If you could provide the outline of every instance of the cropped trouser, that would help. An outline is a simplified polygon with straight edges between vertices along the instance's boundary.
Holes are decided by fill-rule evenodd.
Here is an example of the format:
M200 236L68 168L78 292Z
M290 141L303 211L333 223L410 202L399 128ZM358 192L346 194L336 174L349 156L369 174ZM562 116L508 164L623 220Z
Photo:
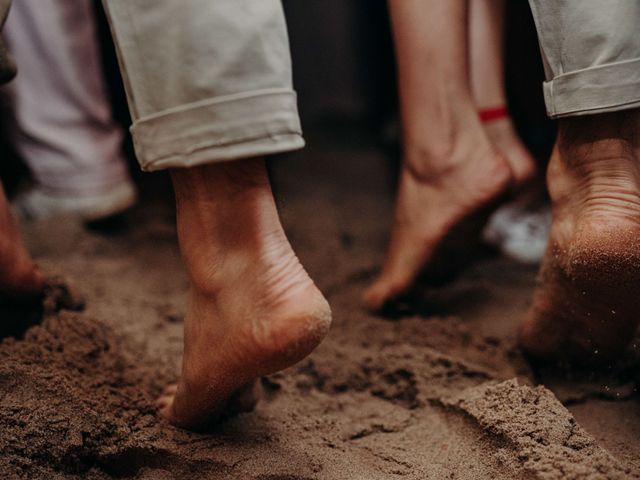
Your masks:
M640 107L640 0L529 0L537 28L547 79L543 86L547 111L550 117L559 117L609 112Z
M286 26L280 0L103 0L114 38L133 122L131 130L138 159L143 170L151 171L175 167L187 167L207 163L293 150L303 146L295 93L292 88L291 66Z

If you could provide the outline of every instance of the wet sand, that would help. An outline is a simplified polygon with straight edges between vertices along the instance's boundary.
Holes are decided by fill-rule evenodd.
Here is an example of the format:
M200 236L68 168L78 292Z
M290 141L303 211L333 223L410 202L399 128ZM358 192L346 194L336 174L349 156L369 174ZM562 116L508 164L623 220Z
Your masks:
M164 177L147 176L142 205L130 214L128 230L110 237L86 231L68 218L25 226L29 246L46 272L62 277L74 292L65 296L58 287L48 304L45 322L30 329L23 340L7 339L0 344L0 468L3 478L261 479L266 480L333 479L484 479L607 479L640 478L640 436L639 355L632 349L621 363L601 373L567 374L531 368L515 347L515 327L529 304L536 271L498 258L486 258L448 285L423 288L407 307L388 318L369 315L360 308L357 300L382 259L390 217L392 196L386 159L376 148L333 141L332 147L322 147L326 139L311 137L309 150L273 162L273 177L285 227L300 258L333 305L334 325L328 338L306 361L260 382L261 399L254 412L238 415L209 434L192 434L169 426L154 414L153 399L179 371L182 319L188 285L177 252L169 186Z

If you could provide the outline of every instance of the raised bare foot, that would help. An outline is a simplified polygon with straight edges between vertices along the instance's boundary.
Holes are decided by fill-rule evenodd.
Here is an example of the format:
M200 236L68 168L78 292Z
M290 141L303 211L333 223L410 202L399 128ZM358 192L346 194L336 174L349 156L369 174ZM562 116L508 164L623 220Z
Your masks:
M535 177L536 171L536 165L535 161L516 133L515 129L509 116L505 116L485 122L484 121L483 126L492 143L502 154L509 164L512 172L515 186L523 185L530 181Z
M549 164L547 179L553 206L553 219L549 243L541 268L532 307L519 332L520 343L528 354L543 360L564 360L576 362L596 362L608 360L621 352L632 338L640 317L640 166L638 153L637 130L639 115L635 113L619 113L561 120L557 144Z
M237 410L238 394L247 392L256 378L288 367L305 357L319 344L328 331L332 319L329 306L297 259L280 224L263 161L258 159L172 171L176 198L179 241L192 286L186 319L182 375L177 387L169 387L158 401L161 414L178 426L195 430L207 429L227 408Z
M11 214L2 186L0 184L0 296L15 299L34 297L40 294L44 286L44 277L34 264L23 243Z
M473 123L470 130L465 134L465 141L459 143L444 155L430 156L423 151L407 147L400 177L390 244L382 270L378 278L366 291L363 296L364 305L371 310L379 310L389 301L405 292L432 258L451 231L475 215L489 209L510 186L512 178L510 167L502 155L493 148L477 121Z

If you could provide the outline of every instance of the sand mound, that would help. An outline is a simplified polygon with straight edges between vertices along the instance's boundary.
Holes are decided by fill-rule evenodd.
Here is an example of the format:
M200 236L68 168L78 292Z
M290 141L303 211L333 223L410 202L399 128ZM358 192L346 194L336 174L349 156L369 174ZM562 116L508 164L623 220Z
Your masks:
M496 385L484 385L466 390L456 397L441 402L443 406L463 414L489 438L496 448L494 455L515 470L522 470L522 474L541 480L598 478L607 479L631 478L631 472L597 444L595 440L578 425L573 417L549 390L541 386L535 387L519 386L517 380L509 380Z
M48 316L41 325L31 328L22 341L5 338L0 347L0 387L3 393L0 403L0 429L4 432L0 439L0 471L20 473L29 478L51 471L80 474L100 465L109 465L114 457L125 455L132 446L140 444L139 431L156 423L154 411L149 402L151 386L143 372L135 368L130 355L124 352L112 332L105 326L81 315L65 311Z

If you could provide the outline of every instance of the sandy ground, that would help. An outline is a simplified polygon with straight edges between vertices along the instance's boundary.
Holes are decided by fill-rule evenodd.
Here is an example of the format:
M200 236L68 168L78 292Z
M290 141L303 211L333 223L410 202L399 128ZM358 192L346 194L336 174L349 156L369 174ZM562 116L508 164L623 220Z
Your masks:
M152 400L179 369L182 321L188 284L177 251L169 186L164 177L148 177L141 206L131 213L128 231L111 237L87 232L70 219L58 219L24 227L30 248L48 273L61 276L75 293L67 295L59 288L49 295L44 323L29 330L23 340L6 339L0 346L0 474L2 478L260 479L265 480L338 479L599 479L640 478L640 410L638 356L630 350L621 364L600 373L562 375L532 369L515 349L514 330L528 303L536 271L495 257L481 261L448 286L421 289L413 303L389 319L363 313L357 299L382 259L392 201L387 159L376 149L333 140L332 147L322 147L326 139L312 137L309 150L273 162L273 176L285 226L297 252L334 307L334 325L328 339L306 360L286 371L261 380L261 399L255 411L229 420L209 435L193 434L173 428L155 416ZM84 297L85 310L77 311L77 296Z

